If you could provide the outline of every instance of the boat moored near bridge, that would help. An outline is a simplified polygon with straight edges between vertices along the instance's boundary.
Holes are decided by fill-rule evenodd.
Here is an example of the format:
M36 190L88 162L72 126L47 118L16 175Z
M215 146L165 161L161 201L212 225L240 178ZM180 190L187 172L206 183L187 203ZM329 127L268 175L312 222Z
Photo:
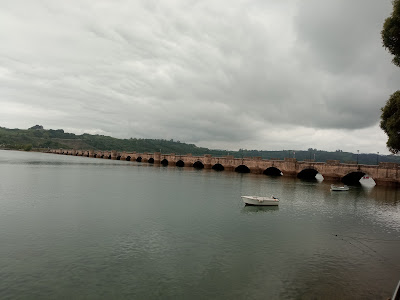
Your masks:
M263 206L275 206L279 205L279 199L273 196L269 197L253 196L241 196L241 197L243 201L246 205Z

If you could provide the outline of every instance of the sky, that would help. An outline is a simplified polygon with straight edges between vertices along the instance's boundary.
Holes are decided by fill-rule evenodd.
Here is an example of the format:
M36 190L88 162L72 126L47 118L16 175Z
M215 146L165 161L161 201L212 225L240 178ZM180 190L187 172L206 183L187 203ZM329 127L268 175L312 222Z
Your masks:
M400 69L391 63L392 57L382 46L380 34L384 21L392 12L391 0L205 0L201 1L187 0L78 0L61 1L47 0L1 0L0 7L0 127L25 129L37 124L47 129L63 129L67 132L109 135L118 138L138 138L171 139L213 149L302 150L313 148L321 150L389 154L386 145L387 137L379 126L381 109L392 94L400 88Z

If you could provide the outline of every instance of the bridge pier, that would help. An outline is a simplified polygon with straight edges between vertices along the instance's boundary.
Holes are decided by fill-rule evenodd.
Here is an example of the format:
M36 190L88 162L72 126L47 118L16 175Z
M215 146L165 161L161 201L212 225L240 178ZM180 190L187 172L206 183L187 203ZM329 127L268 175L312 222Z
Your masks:
M154 160L154 164L161 164L161 152L154 152L153 158Z
M297 177L298 172L297 171L298 167L297 160L294 158L284 158L283 164L280 165L282 166L277 166L279 170L283 173L283 176L288 177ZM274 164L276 165L278 164L275 160Z
M338 181L340 182L342 178L343 177L341 177L336 174L323 174L324 181Z
M250 173L259 174L263 173L262 172L260 168L258 167L249 167L250 171Z
M205 156L204 154L204 161L203 166L204 164L204 169L211 169L212 167L211 163L211 159L212 159L210 154L206 154Z
M141 162L146 162L147 164L148 160L148 153L146 152L144 152L142 156L141 154ZM139 158L139 155L138 156Z
M120 160L123 161L125 161L128 155L127 154L124 150L121 154Z
M282 171L283 175L283 177L297 177L297 172L288 171L286 170L287 171Z

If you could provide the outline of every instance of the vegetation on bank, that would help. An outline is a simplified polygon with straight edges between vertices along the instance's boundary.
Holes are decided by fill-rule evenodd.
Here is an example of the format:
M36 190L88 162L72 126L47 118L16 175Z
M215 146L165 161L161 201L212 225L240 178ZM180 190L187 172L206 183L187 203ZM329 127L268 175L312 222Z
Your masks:
M400 90L395 91L387 101L385 106L380 109L382 110L380 126L387 135L388 136L387 147L394 154L400 152ZM381 34L383 46L394 56L392 61L394 65L400 67L400 0L392 0L393 8L392 14L385 20Z
M379 162L395 162L400 163L400 157L393 155L363 154L356 154L339 150L332 152L309 148L308 150L286 150L276 151L239 149L239 151L234 151L210 149L177 141L161 139L138 139L134 138L126 139L119 139L102 135L94 135L88 134L76 135L72 133L66 133L63 129L52 130L54 129L45 130L41 125L37 125L25 130L21 129L9 129L0 127L0 148L30 151L31 150L66 149L77 149L112 150L132 152L156 152L182 154L192 153L194 155L199 155L210 154L214 156L221 156L232 155L237 158L244 157L260 157L263 159L274 159L295 158L299 161L310 159L320 162L325 162L328 160L338 160L343 163L355 163L375 165Z

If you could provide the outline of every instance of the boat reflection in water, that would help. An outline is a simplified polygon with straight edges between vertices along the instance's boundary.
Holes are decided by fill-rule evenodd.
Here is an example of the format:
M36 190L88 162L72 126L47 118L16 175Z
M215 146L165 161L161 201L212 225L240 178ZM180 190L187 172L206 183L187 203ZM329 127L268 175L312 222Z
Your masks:
M262 213L271 213L275 212L279 210L279 206L252 206L246 205L242 208L241 213L243 214Z

